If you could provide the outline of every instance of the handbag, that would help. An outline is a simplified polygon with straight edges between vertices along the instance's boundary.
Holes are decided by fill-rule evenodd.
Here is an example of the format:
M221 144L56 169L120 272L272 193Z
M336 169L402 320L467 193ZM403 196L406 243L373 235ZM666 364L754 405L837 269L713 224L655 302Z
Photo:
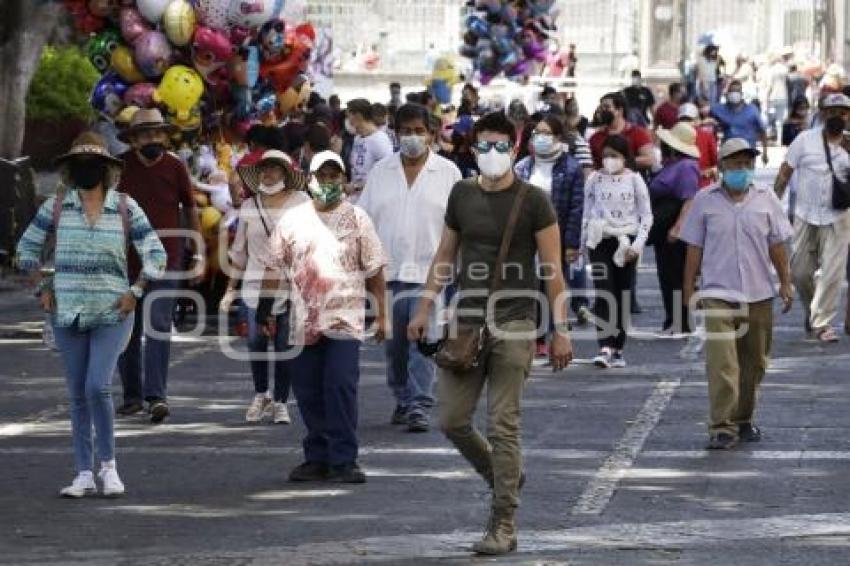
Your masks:
M832 207L837 210L847 210L850 206L850 182L845 181L841 181L835 173L833 166L830 148L829 148L825 132L823 138L824 149L828 166L832 175L833 180L832 203Z
M455 323L456 332L454 336L446 336L437 350L434 360L439 367L446 370L457 372L468 372L478 367L489 333L486 321L479 323ZM508 253L524 199L529 189L529 184L523 184L514 200L512 209L502 239L489 289L489 296L495 293L500 289L502 282L501 272Z

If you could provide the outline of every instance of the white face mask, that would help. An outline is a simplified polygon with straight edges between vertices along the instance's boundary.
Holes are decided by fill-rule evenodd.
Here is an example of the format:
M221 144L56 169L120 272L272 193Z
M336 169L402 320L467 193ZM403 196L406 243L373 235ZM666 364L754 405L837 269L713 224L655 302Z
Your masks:
M400 152L404 156L411 159L416 159L422 156L428 149L425 136L413 135L399 137Z
M505 176L510 170L512 163L512 157L510 152L505 153L501 153L492 148L491 150L483 154L478 154L476 160L480 171L483 176L490 179L499 179Z
M285 189L285 185L284 181L280 181L272 185L267 185L263 183L260 183L257 188L257 191L263 194L268 195L272 195L280 192Z
M727 101L732 104L739 104L743 99L742 92L735 91L727 93Z
M603 160L603 167L607 173L612 174L616 174L621 172L625 167L623 159L618 157L605 157Z

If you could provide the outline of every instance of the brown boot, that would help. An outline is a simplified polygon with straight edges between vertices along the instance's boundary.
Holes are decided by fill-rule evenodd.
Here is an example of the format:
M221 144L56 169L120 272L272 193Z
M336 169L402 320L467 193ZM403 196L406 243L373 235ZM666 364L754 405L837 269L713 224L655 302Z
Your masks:
M474 553L487 555L501 555L516 551L517 547L517 533L513 509L493 509L488 523L487 531L482 539L474 544L472 548Z

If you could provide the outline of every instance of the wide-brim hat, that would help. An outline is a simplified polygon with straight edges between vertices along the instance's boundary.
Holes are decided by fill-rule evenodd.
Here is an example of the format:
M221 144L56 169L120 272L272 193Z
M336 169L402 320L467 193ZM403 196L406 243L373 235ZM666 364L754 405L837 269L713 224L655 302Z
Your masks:
M308 176L304 173L295 169L291 159L286 153L278 150L269 150L264 152L261 159L255 163L250 165L245 165L237 167L237 172L245 185L251 192L256 192L261 182L262 169L263 165L270 163L280 164L284 171L284 183L287 190L300 191L305 191L308 183Z
M681 122L675 125L670 129L659 129L658 134L659 139L672 148L679 152L694 158L699 159L700 155L699 149L696 145L696 130L689 124Z
M136 133L149 130L161 130L170 135L177 131L177 127L166 122L158 109L140 109L134 113L128 127L120 132L117 137L121 142L130 143L130 137Z
M109 151L105 139L99 134L93 131L84 131L75 138L69 151L55 159L55 164L60 165L72 157L86 156L87 157L96 157L105 160L110 164L120 167L124 164L122 161L112 156Z

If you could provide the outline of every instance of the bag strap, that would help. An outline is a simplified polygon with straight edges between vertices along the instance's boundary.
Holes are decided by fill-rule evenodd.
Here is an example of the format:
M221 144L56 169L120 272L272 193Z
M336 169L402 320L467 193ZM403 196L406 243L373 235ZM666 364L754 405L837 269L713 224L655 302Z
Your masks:
M119 193L119 212L121 216L123 232L125 237L125 241L129 242L130 226L129 211L127 197L127 193Z
M831 155L831 150L830 150L825 131L822 132L822 137L824 148L825 153L828 166L833 176L835 175L835 172L833 166Z
M513 204L501 243L500 248L494 268L495 272L492 279L489 292L491 295L497 292L501 288L502 282L501 272L509 250L525 197L531 186L524 182L514 200Z
M64 201L65 195L64 191L58 188L56 193L52 211L52 222L51 231L55 234L58 229L59 222L60 222L62 206Z
M256 194L251 198L253 198L256 209L257 207L258 214L260 218L266 233L269 238L271 236L271 232L266 221L263 213L264 209L259 200Z

